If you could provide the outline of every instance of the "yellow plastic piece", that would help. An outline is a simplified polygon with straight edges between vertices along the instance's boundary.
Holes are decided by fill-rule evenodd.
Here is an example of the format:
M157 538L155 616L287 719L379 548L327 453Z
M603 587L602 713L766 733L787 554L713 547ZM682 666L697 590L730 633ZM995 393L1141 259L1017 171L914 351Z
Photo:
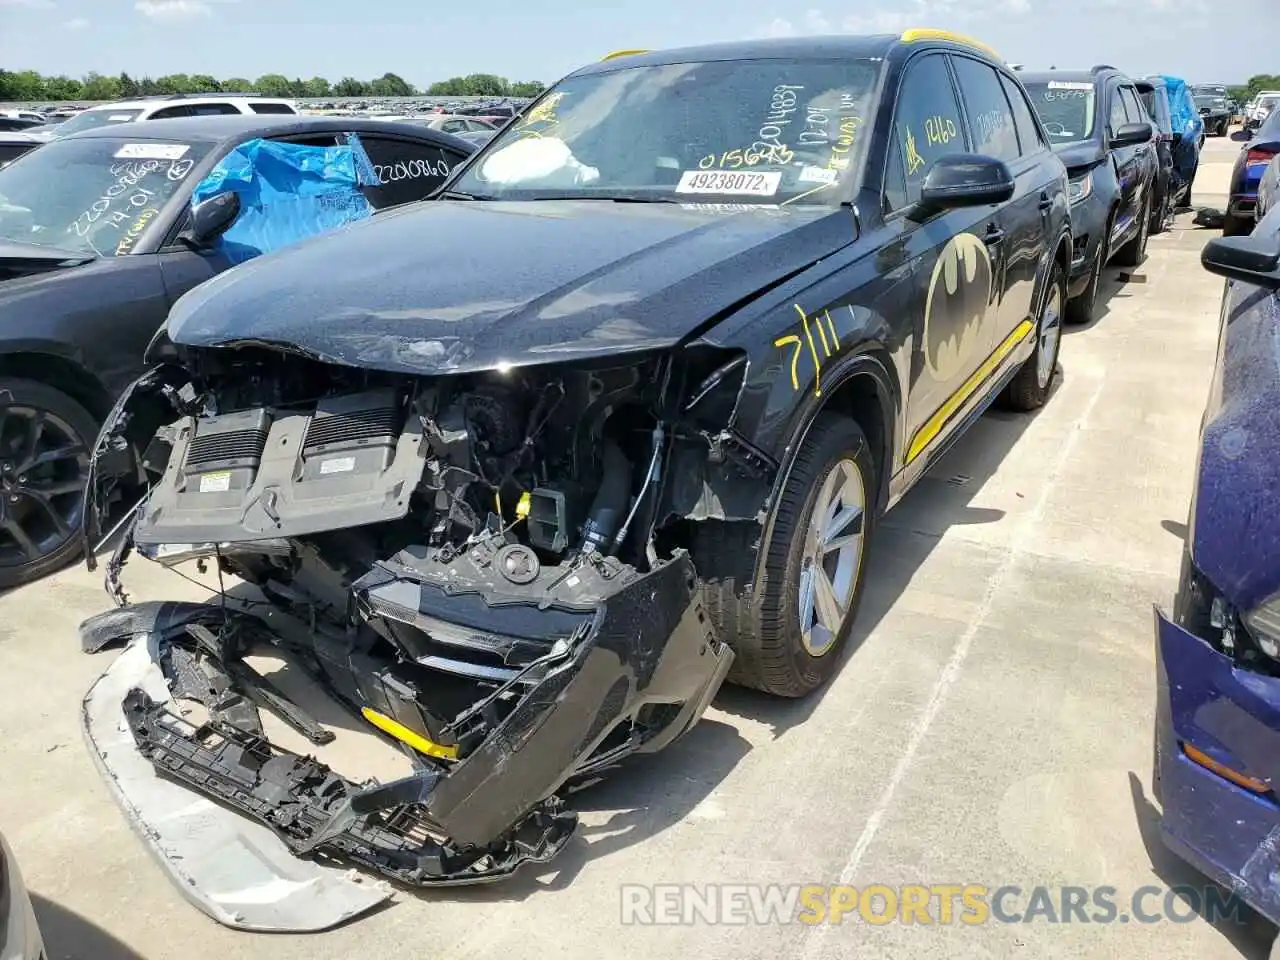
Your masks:
M622 57L652 52L648 49L625 49L612 52L601 58L601 62L607 61Z
M526 519L531 511L531 493L527 491L522 493L516 505L515 512L517 519L522 520Z
M943 40L965 45L978 49L1003 62L1004 58L989 46L973 38L954 32L940 29L928 28L912 28L903 32L900 39L905 43L929 40Z
M458 755L458 747L437 744L418 733L404 726L395 720L365 706L361 711L366 720L386 733L424 754L443 759L456 760Z

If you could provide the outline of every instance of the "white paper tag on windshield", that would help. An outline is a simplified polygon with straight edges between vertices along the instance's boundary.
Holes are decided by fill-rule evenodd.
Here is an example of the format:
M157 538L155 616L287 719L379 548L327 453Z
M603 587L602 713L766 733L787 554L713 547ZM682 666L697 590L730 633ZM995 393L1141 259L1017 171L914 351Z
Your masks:
M801 171L798 177L799 182L834 184L837 180L839 171L832 168L806 166Z
M168 143L131 143L125 144L113 155L117 159L147 159L175 161L181 159L190 149L189 145Z
M127 122L133 119L133 114L112 114L107 117L109 122Z
M782 175L781 171L760 172L708 171L685 171L675 189L675 193L760 196L771 196L777 192Z
M1078 90L1087 91L1093 89L1093 85L1089 82L1071 81L1049 81L1047 85L1048 89L1063 90Z

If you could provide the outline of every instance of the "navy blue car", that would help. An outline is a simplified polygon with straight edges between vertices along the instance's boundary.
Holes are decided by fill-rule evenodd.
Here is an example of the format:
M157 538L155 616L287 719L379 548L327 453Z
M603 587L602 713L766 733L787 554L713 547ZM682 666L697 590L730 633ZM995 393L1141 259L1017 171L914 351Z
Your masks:
M1163 833L1166 845L1210 877L1238 894L1270 920L1280 924L1280 802L1276 793L1280 778L1280 488L1276 483L1280 374L1275 345L1280 337L1280 210L1272 210L1252 237L1215 239L1206 246L1202 260L1208 271L1228 278L1222 305L1219 348L1205 416L1181 576L1171 617L1156 610L1158 696L1155 741L1155 787L1163 808Z
M1236 159L1231 178L1228 206L1223 227L1224 236L1249 234L1257 221L1256 211L1261 183L1268 168L1280 152L1280 111L1273 111L1242 148Z
M1106 65L1083 71L1058 70L1020 75L1055 149L1067 167L1071 187L1073 247L1068 290L1067 321L1083 323L1095 318L1102 271L1107 262L1134 268L1143 262L1152 221L1162 225L1165 211L1155 207L1160 170L1157 130L1132 79ZM1158 199L1167 204L1167 193Z

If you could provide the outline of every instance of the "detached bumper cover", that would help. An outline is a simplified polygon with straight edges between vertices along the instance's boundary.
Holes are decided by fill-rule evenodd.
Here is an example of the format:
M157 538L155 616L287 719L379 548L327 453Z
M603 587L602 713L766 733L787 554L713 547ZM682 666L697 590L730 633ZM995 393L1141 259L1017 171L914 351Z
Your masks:
M1162 796L1162 831L1166 846L1211 878L1231 890L1274 923L1280 923L1280 809L1273 794L1258 795L1241 788L1186 758L1180 744L1187 743L1236 771L1265 780L1280 762L1280 680L1237 668L1232 660L1156 611L1158 703L1156 736Z
M386 898L385 891L299 857L337 859L365 867L404 884L422 886L471 884L503 879L525 863L550 860L567 843L577 822L554 794L570 779L596 774L630 753L658 751L696 724L731 665L732 650L716 639L698 599L696 576L687 555L632 580L598 603L588 631L538 664L514 708L472 753L454 765L424 760L417 774L386 784L354 784L313 759L282 751L252 731L216 718L196 729L164 707L171 697L161 665L168 644L183 643L184 619L207 619L211 608L193 605L188 618L172 604L156 605L153 629L136 634L131 644L86 698L85 723L92 749L123 808L182 889L205 911L227 925L260 930L319 930L362 913ZM104 627L92 620L83 627L87 646L100 646Z

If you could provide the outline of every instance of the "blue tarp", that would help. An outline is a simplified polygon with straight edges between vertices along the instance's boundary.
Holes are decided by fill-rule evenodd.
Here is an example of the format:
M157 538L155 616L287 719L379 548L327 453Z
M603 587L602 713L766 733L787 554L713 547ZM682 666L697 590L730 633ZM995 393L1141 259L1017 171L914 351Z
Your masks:
M1198 141L1205 128L1187 83L1180 78L1166 75L1161 76L1165 82L1170 106L1172 126L1174 134L1182 134L1183 138L1192 138Z
M220 161L213 171L196 186L192 198L192 205L229 191L239 194L241 210L237 219L221 238L219 250L235 264L372 215L372 208L360 189L362 185L377 185L376 173L357 137L350 135L347 145L328 147L308 146L258 139L245 142Z

